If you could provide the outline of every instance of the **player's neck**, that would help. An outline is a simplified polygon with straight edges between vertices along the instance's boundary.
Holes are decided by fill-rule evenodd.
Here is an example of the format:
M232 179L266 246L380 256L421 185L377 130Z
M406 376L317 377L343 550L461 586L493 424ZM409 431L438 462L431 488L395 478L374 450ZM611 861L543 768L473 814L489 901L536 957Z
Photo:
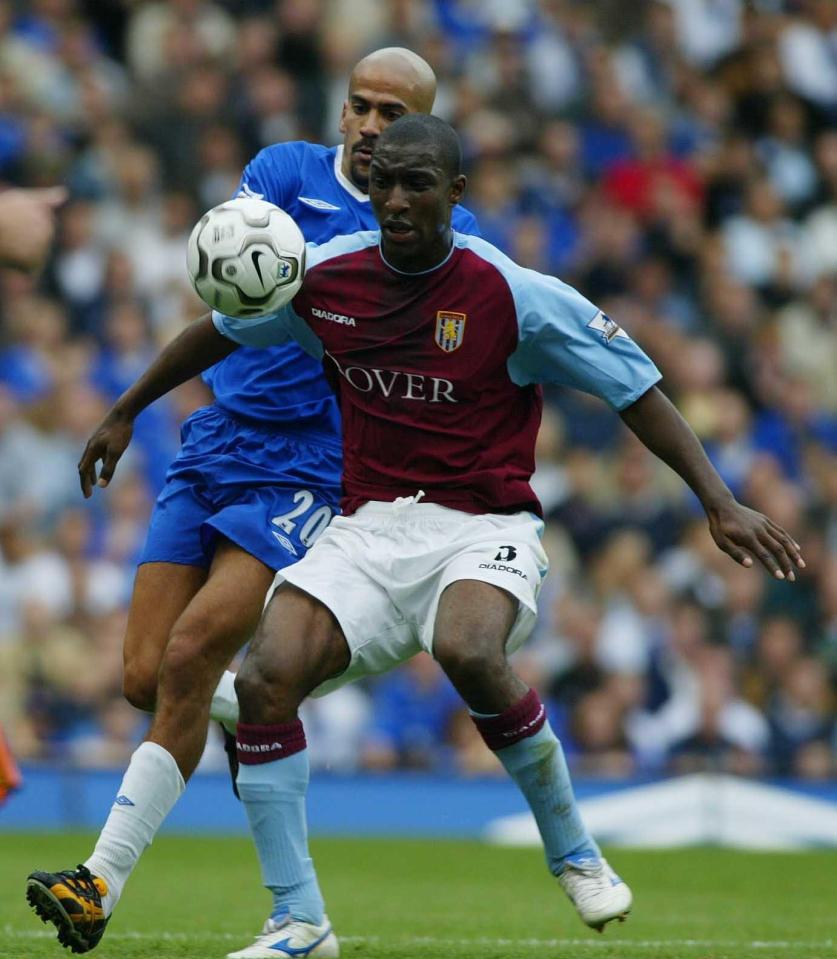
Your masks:
M417 274L431 271L442 265L451 256L453 245L453 230L448 226L434 241L418 250L412 249L401 249L397 245L387 242L386 237L382 235L380 246L381 254L385 262L398 272L408 274Z

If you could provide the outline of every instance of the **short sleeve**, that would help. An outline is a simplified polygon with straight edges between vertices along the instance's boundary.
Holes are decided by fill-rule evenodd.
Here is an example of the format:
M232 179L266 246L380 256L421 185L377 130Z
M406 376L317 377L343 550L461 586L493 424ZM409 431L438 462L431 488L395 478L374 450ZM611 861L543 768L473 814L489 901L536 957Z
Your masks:
M292 149L293 144L281 144L265 148L252 158L245 168L234 196L247 196L268 201L284 209L299 190L299 159Z
M265 347L280 345L290 340L294 340L308 353L316 359L322 359L323 348L319 339L305 322L294 311L293 302L274 313L255 318L239 318L227 316L217 311L212 311L212 321L218 332L242 346Z
M565 385L602 398L616 410L622 410L638 399L662 377L653 362L619 325L574 289L561 281L534 271L517 268L514 274L507 277L514 297L519 331L518 347L507 362L510 378L520 386L536 383Z
M240 318L228 316L213 310L212 318L215 328L224 336L243 346L264 347L279 345L291 338L287 325L287 315L290 307L286 307L276 313L256 318Z

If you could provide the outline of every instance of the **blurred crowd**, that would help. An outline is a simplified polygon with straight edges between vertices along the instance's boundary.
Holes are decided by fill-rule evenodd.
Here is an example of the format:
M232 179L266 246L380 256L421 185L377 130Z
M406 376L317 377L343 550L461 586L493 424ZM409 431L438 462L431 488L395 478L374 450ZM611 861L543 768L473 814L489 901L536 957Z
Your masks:
M516 657L521 675L540 690L577 773L613 777L707 769L823 780L837 775L837 95L837 2L815 0L315 0L0 0L0 179L7 184L70 186L54 254L40 277L0 272L0 722L19 758L122 767L143 732L145 719L121 699L121 645L134 568L153 501L177 448L179 421L209 399L201 383L190 383L139 417L133 445L109 490L83 501L74 469L85 440L110 404L175 332L203 311L185 278L185 239L201 211L229 197L248 158L266 144L294 138L334 143L349 70L358 57L382 45L405 45L424 55L440 76L436 111L456 125L465 146L469 185L466 201L487 237L524 265L560 275L628 329L662 367L665 389L704 442L716 467L738 497L788 529L801 545L808 567L793 586L737 566L715 548L695 499L599 402L574 392L548 391L535 480L548 520L546 544L553 562L536 634ZM412 768L488 775L499 770L434 661L423 655L395 673L306 704L304 717L315 764L337 770ZM205 765L221 757L213 735Z

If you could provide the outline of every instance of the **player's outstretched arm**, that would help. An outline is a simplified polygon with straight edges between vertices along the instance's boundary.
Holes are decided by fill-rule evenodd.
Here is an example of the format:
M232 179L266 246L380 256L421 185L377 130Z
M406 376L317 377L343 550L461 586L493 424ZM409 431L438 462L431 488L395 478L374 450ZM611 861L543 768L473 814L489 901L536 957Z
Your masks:
M157 399L221 360L238 348L238 344L223 336L215 329L210 314L206 314L189 326L167 345L146 371L116 402L88 441L78 465L81 488L85 498L89 498L95 485L106 487L113 475L118 462L130 442L135 417ZM101 460L102 466L97 479L97 465Z
M623 421L651 451L676 471L697 495L707 515L712 536L718 546L743 566L750 567L756 558L778 579L795 580L794 565L800 568L805 566L797 544L784 530L765 516L744 506L737 502L708 459L698 438L674 406L657 387L652 387L637 401L620 412Z

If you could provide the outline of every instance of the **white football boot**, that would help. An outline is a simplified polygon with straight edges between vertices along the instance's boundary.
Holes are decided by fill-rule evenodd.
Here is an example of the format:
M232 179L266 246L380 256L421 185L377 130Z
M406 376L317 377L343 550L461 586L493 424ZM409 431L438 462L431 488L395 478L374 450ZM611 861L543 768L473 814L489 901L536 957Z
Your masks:
M606 923L614 919L624 920L632 906L632 894L626 883L615 873L604 858L575 863L568 863L558 878L559 883L575 907L582 921L595 930L601 933Z
M323 922L319 925L302 922L288 916L280 919L268 918L261 933L252 945L241 950L227 954L227 959L281 959L281 957L300 957L307 959L339 959L339 945L327 916L323 916Z

